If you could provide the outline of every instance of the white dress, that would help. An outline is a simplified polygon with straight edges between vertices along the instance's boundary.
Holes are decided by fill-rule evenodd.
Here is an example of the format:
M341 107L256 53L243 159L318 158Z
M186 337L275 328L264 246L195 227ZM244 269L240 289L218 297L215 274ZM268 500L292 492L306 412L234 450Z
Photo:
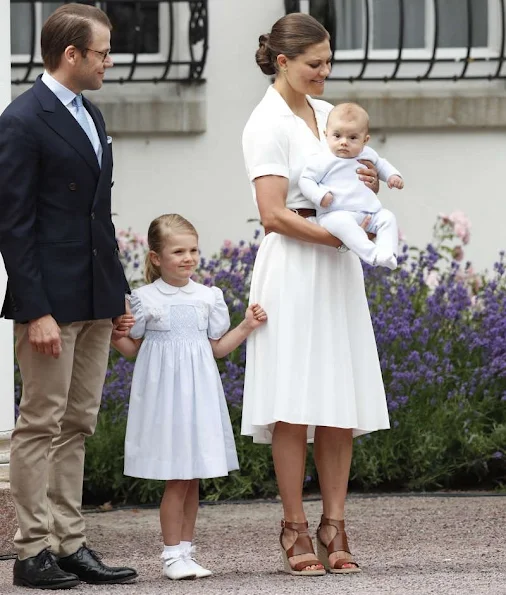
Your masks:
M136 321L130 333L132 338L144 338L137 357L132 382L125 445L125 475L159 480L206 478L225 476L232 470L239 468L232 428L221 381L209 339L219 339L226 333L230 325L229 313L221 290L215 287L210 288L191 281L184 287L174 287L159 279L153 283L132 291L130 304Z
M268 314L268 322L248 337L242 424L242 434L252 436L255 442L270 443L275 422L282 421L289 423L308 425L308 441L313 441L315 425L353 429L354 436L389 427L388 412L375 339L365 292L362 267L358 257L351 252L340 253L334 248L303 242L275 233L270 233L262 240L255 262L251 285L250 303L259 302ZM253 112L244 130L243 145L246 166L255 199L254 179L261 176L274 175L288 178L289 185L286 203L288 208L314 208L313 204L301 194L298 184L300 175L309 156L325 149L324 132L328 114L332 107L329 103L307 97L315 113L320 136L319 141L304 121L293 113L278 92L271 86L263 99Z

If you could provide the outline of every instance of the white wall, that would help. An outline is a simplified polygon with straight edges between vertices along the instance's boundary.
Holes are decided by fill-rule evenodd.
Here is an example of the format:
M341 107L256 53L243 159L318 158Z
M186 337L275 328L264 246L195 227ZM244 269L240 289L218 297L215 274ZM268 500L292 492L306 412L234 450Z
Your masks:
M150 221L161 213L176 212L188 217L196 226L201 236L201 247L206 255L217 248L224 239L250 238L254 225L246 223L246 219L257 216L246 177L241 149L241 133L249 115L264 93L270 81L257 67L254 58L260 34L268 31L273 22L283 14L283 0L271 0L263 3L229 0L210 0L209 56L205 72L208 116L207 132L203 135L191 136L114 138L115 182L113 197L113 211L118 212L117 227L132 225L139 232L146 233Z
M506 161L506 146L505 133L501 130L489 132L463 130L450 132L440 131L387 133L384 137L373 132L371 146L392 162L404 175L406 184L405 189L399 192L384 187L380 194L382 203L397 214L401 229L410 245L423 246L429 239L437 213L463 210L471 220L471 240L465 251L465 258L471 260L476 270L491 269L500 250L506 249L505 223L506 219L506 181L503 174Z
M231 0L210 0L209 56L205 72L208 116L208 131L200 136L115 137L115 164L114 211L118 213L117 226L130 226L144 234L151 219L164 212L178 212L190 218L200 232L203 252L206 256L218 248L224 239L249 239L255 226L245 221L257 215L251 197L244 169L241 146L242 129L252 109L262 96L269 82L255 64L254 58L259 34L268 31L275 20L284 14L283 0L270 0L250 2ZM468 254L479 268L491 266L498 251L506 245L502 230L506 216L506 203L501 171L506 161L506 145L503 132L445 131L416 131L388 133L384 144L379 133L373 133L372 145L397 166L406 177L406 189L399 193L383 188L380 199L398 214L400 225L410 243L421 245L428 241L437 212L461 209L471 217L473 232ZM341 89L344 98L350 86L332 83L332 96L336 97Z

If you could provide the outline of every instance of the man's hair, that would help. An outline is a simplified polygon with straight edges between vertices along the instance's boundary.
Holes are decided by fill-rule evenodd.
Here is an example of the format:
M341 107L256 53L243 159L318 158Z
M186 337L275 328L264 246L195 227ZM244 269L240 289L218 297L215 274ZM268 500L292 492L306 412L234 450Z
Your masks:
M59 67L63 53L68 46L75 46L85 56L92 39L91 22L102 24L111 30L112 26L108 16L97 7L78 3L70 3L60 7L50 15L44 24L41 34L41 52L44 66L49 72L53 72Z

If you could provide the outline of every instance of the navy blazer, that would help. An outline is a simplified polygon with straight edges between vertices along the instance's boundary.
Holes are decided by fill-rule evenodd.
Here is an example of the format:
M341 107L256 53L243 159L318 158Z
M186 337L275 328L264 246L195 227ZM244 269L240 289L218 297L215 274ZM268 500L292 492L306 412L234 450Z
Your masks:
M107 140L104 120L99 110L85 98L84 104L95 123L103 150L101 168L88 137L74 117L55 95L39 78L33 87L14 100L0 116L0 249L8 276L7 291L1 315L22 323L49 314L62 323L115 317L125 312L125 292L129 291L119 256L111 214L112 149Z

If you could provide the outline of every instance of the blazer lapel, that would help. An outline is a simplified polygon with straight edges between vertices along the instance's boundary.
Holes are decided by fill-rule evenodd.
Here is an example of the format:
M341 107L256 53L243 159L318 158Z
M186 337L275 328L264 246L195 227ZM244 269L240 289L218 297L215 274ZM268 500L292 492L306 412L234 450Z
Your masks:
M95 206L96 201L105 195L110 197L111 187L112 165L112 152L111 147L107 142L107 137L105 128L103 124L103 120L100 116L97 108L83 97L83 104L92 117L99 137L102 148L102 154L101 169L93 202Z
M99 136L100 141L102 148L102 158L101 169L106 171L109 166L109 163L111 159L110 148L107 142L106 132L98 116L97 110L95 106L84 97L83 98L83 104L86 109L91 116L95 124L96 129Z
M38 115L61 137L77 151L90 167L98 178L100 174L100 167L94 150L86 134L77 121L69 111L40 79L37 79L33 88L34 93L38 98L43 110Z

